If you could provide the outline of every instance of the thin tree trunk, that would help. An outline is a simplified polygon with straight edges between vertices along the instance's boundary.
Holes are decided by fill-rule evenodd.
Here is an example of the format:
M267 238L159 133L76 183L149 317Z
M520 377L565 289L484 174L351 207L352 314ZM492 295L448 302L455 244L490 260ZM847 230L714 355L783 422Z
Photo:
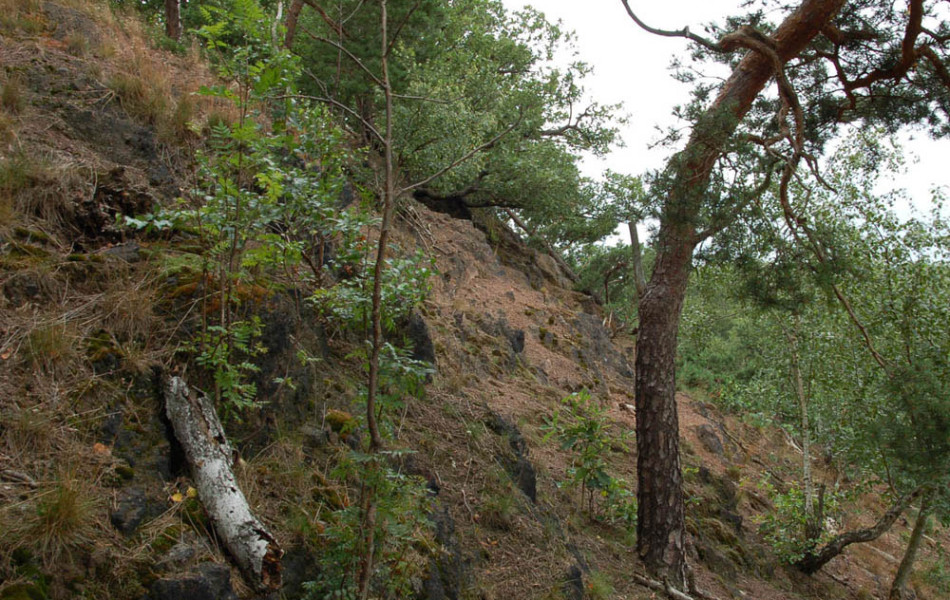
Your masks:
M382 75L381 79L385 100L385 112L386 124L383 145L385 164L383 199L383 213L374 272L371 321L372 333L367 396L367 423L370 434L370 452L375 455L383 447L376 416L376 400L379 383L379 360L382 341L381 312L382 308L381 294L382 280L386 262L386 252L395 201L395 176L393 156L393 98L388 66L389 49L387 0L380 0L380 26L382 42L381 65ZM359 579L359 599L368 600L374 565L374 550L377 513L375 493L375 477L371 477L364 491L366 500L362 503L364 547ZM367 465L368 470L379 468L375 461Z
M298 19L304 4L304 0L293 0L289 7L285 23L285 27L286 31L284 43L285 48L291 49L297 28Z
M801 321L799 315L794 315L793 330L785 332L790 347L791 357L791 375L800 410L800 417L802 452L802 473L804 501L804 509L806 518L805 531L806 538L810 540L819 538L822 526L820 522L821 516L815 511L814 498L814 487L811 468L810 443L810 429L808 405L808 398L805 391L801 370L800 357L799 335L801 327Z
M661 215L654 272L641 298L640 325L636 356L636 389L638 468L638 501L637 550L650 571L680 587L686 584L685 521L679 451L677 407L675 397L675 359L678 328L694 249L700 240L696 232L704 195L713 168L739 123L775 72L772 57L750 51L742 59L724 85L714 103L698 121L684 150L672 158L667 168L668 185ZM777 56L783 64L798 55L840 9L845 0L806 0L780 25L772 38Z
M177 41L180 40L182 27L180 13L180 0L165 0L165 29L167 37Z
M923 488L919 488L899 499L878 521L875 525L869 528L844 533L836 537L817 552L809 553L795 565L798 569L807 574L814 574L831 560L843 552L846 547L852 544L873 541L888 531L893 524L908 506L912 502L922 493Z
M198 496L210 517L218 536L243 573L248 583L257 591L272 591L281 587L281 557L283 552L276 540L252 513L232 471L237 454L228 442L213 405L206 396L196 394L180 377L171 377L165 385L165 412L183 449L198 491Z
M908 596L906 587L908 579L912 571L924 534L928 520L933 510L933 498L936 493L932 490L928 490L921 499L921 506L909 541L902 560L895 575L889 594L889 600L905 600Z

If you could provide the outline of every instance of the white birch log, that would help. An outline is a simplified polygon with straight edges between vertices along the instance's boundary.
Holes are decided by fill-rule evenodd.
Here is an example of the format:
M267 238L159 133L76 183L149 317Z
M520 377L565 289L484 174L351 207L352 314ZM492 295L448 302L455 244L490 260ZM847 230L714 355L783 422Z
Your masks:
M275 590L281 586L281 558L283 551L276 540L253 514L237 482L232 469L238 459L238 454L229 444L212 403L207 397L194 391L180 377L172 377L167 380L165 388L165 408L167 416L184 451L201 501L213 523L216 532L252 587L260 591Z

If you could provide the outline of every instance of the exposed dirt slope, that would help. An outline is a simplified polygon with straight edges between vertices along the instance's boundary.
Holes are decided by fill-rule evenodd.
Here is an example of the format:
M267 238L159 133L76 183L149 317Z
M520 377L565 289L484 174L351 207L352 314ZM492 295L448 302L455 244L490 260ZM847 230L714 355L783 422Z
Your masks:
M118 216L140 214L172 199L186 183L195 134L220 107L200 103L187 94L210 76L194 55L156 52L134 20L116 17L98 3L0 0L0 83L5 89L0 119L0 465L0 598L173 598L176 590L201 588L213 597L252 596L219 548L162 419L158 375L176 366L175 352L200 314L200 278L174 268L174 260L194 240L139 237L115 224ZM437 371L422 398L408 400L395 428L396 443L414 451L404 465L430 482L435 551L428 554L430 575L416 585L420 598L548 599L657 597L628 576L640 570L629 529L591 517L577 490L563 487L572 458L542 429L567 395L586 389L610 419L611 449L603 455L609 471L633 492L636 457L621 437L633 429L633 338L604 329L598 307L589 296L573 291L553 260L525 247L498 225L475 226L411 203L401 211L394 237L404 251L423 249L438 267L431 294L405 329L419 357L434 360ZM356 436L341 435L330 409L356 411L362 369L350 355L355 340L329 334L292 292L257 293L248 301L265 321L260 393L271 403L229 432L245 459L238 476L255 510L286 547L284 598L302 597L301 582L318 578L326 513L350 506L345 487L327 472ZM780 431L755 428L685 394L679 397L687 474L689 527L696 541L692 559L700 586L721 599L884 598L908 531L906 520L881 541L850 550L813 579L781 567L758 538L756 518L772 507L757 484L768 472L776 487L792 482L801 455ZM948 534L938 529L927 539L921 570L933 564ZM841 528L871 521L883 508L870 494L859 516L842 519ZM293 357L302 346L320 360L300 368ZM295 391L271 383L278 374L299 382ZM837 479L830 467L815 465L828 483ZM919 598L940 598L918 581Z
M624 576L638 564L622 531L587 518L573 493L560 488L571 460L555 440L544 441L542 428L567 394L588 388L597 402L606 408L616 437L634 430L632 365L635 340L622 333L613 337L601 324L603 316L590 297L565 288L553 262L524 247L514 256L492 244L470 223L420 209L416 239L436 257L440 277L425 311L434 338L439 373L425 403L409 410L406 428L426 467L440 483L440 497L450 509L466 548L476 548L472 565L476 587L488 597L546 597L568 581L572 567L608 576L617 598L653 597ZM713 404L678 395L687 478L688 523L695 540L694 561L700 586L722 598L885 598L907 531L907 521L877 542L851 549L814 579L777 565L757 534L759 517L772 506L758 482L767 480L780 489L794 482L801 460L800 450L781 431L752 427L719 412ZM537 502L520 495L513 513L497 521L498 469L505 466L509 431L494 424L500 417L520 431L519 443L537 472ZM635 454L616 444L607 459L613 475L635 486ZM885 507L872 496L862 502L863 513L834 524L841 529L869 525ZM831 486L842 479L821 463L815 466L821 480ZM939 560L935 553L943 537L931 537L928 560ZM509 468L514 483L519 471Z

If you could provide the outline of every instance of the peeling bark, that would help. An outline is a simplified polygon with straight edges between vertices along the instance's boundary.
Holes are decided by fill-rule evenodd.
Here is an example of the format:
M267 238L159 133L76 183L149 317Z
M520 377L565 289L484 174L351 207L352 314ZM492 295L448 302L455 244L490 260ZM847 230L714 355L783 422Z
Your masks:
M211 400L207 397L194 391L180 377L170 377L165 386L165 412L183 449L198 491L198 495L212 521L216 532L252 587L259 591L279 590L281 584L281 558L283 551L276 540L252 513L234 475L232 468L238 458L237 453L228 442Z

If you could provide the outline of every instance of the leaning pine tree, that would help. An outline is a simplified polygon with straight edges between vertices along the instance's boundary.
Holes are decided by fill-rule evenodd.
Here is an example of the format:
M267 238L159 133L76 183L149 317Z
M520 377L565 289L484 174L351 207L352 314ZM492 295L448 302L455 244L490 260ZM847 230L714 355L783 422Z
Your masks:
M675 360L679 322L695 249L700 243L729 229L769 186L773 169L781 173L777 197L790 227L802 227L788 196L789 185L804 164L819 179L817 157L841 124L862 120L883 122L890 129L913 123L927 123L935 135L945 135L950 104L950 74L947 67L948 26L935 16L937 2L910 0L905 10L886 0L803 0L796 8L778 0L759 0L760 9L729 21L730 30L713 42L688 31L655 30L640 20L626 0L622 1L629 15L640 26L655 35L686 38L698 45L700 56L728 62L733 71L710 103L703 100L712 90L701 86L688 116L694 121L691 136L655 181L652 189L662 197L654 271L640 299L636 385L639 507L637 548L648 569L680 588L687 582L685 521L675 393ZM764 14L786 14L777 27L766 22ZM775 79L778 89L773 98L761 92ZM745 53L736 61L736 51Z

